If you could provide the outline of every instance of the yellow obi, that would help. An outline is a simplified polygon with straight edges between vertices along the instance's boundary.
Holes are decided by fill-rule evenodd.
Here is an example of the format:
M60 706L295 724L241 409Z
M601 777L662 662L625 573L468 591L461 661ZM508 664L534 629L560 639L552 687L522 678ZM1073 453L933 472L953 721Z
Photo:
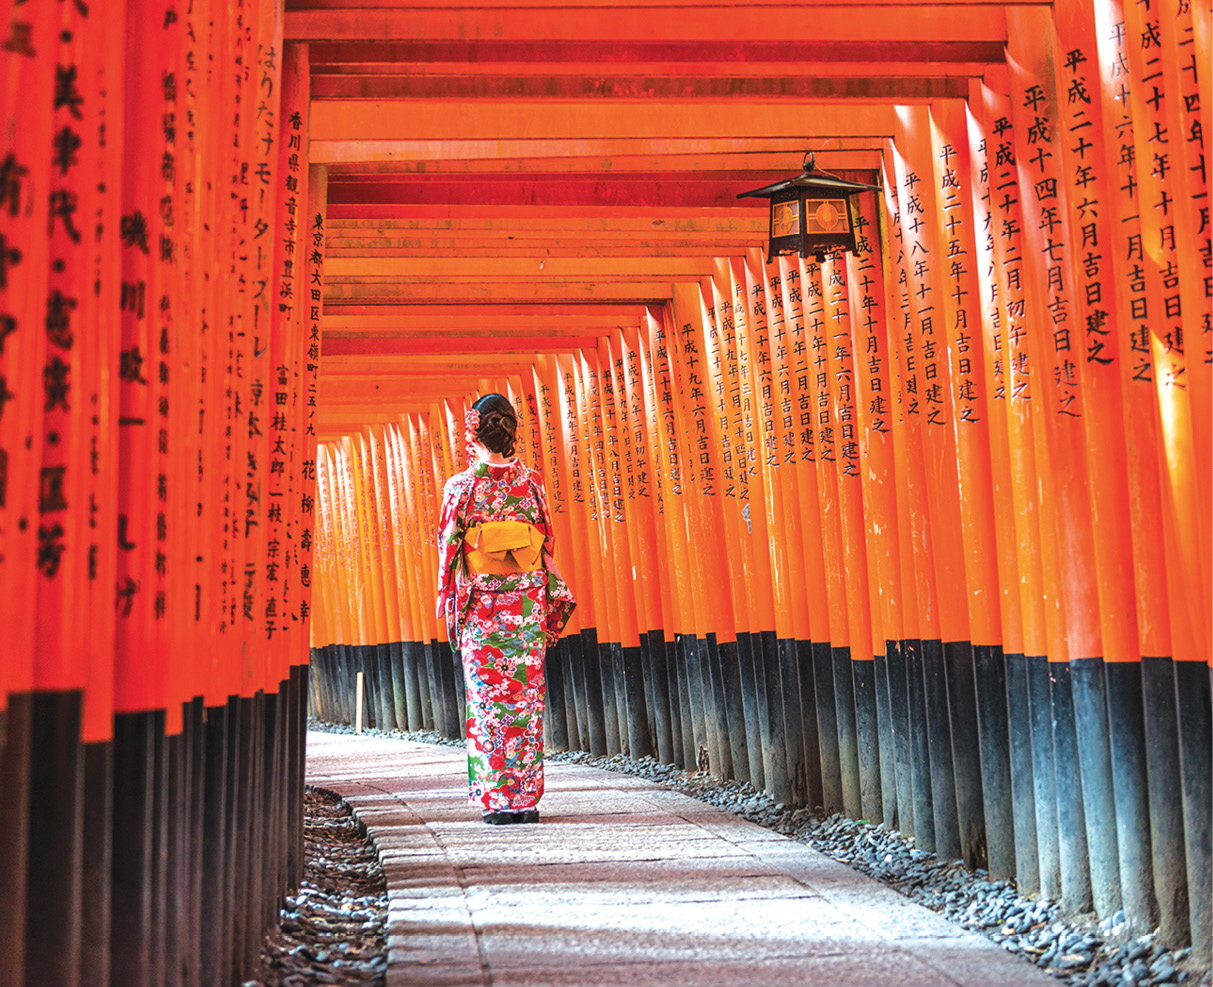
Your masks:
M465 535L465 555L469 571L476 574L507 575L540 569L544 535L534 526L525 521L488 521L469 528Z

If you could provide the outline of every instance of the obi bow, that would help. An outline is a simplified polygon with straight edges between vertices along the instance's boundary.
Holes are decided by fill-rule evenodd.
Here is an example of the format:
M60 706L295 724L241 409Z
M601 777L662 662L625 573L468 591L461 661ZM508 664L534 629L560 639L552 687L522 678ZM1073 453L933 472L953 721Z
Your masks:
M465 537L465 555L469 570L478 574L507 575L540 569L544 535L533 525L526 522L509 520L485 522L468 528Z

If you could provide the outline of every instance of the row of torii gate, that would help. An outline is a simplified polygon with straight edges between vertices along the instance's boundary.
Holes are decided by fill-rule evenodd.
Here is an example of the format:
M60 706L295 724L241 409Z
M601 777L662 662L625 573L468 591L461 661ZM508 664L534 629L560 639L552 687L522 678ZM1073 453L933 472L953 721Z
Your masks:
M462 409L481 392L507 393L520 413L523 457L543 471L579 613L549 662L549 745L656 757L759 783L782 799L897 824L924 846L1101 916L1117 910L1208 957L1210 931L1211 410L1208 198L1210 9L1206 0L733 5L679 0L627 8L597 0L528 6L371 0L93 3L0 1L0 565L9 645L0 670L0 977L12 984L231 983L248 976L282 894L299 878L305 716L351 719L354 673L363 671L375 723L460 733L461 671L432 614L436 496L461 463ZM787 176L808 150L824 169L880 189L857 197L859 244L848 254L769 257L767 205L736 195Z

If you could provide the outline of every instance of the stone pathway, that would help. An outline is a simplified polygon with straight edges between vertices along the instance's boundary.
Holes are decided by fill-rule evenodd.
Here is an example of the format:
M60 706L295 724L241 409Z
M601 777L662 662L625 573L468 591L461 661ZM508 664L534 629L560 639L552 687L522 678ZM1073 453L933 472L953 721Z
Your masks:
M565 763L549 764L539 826L489 827L465 801L465 760L460 750L393 740L312 732L308 736L307 782L337 791L349 800L379 847L388 885L388 987L585 987L608 985L859 987L1056 987L1057 981L991 943L812 849L711 806L630 776Z

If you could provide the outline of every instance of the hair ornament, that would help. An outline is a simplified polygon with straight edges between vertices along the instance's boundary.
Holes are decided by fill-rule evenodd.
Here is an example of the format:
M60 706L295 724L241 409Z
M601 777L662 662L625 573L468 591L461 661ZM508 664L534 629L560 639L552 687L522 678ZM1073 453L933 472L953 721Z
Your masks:
M478 457L473 443L476 439L480 425L480 412L474 407L468 409L465 413L465 438L467 459L469 466L474 465Z

